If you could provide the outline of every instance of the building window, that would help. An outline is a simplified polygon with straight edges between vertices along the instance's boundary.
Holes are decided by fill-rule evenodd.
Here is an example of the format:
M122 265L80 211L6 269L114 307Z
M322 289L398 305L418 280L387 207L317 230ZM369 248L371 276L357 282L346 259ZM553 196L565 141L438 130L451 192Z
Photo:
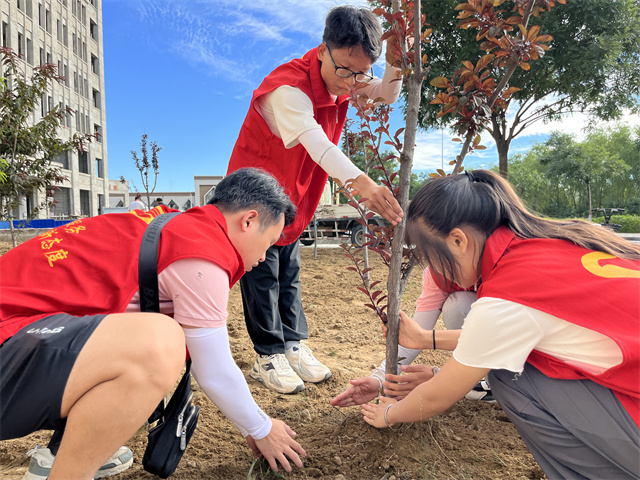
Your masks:
M92 96L93 100L93 104L95 108L101 109L100 93L98 90L94 89L93 88Z
M91 215L90 204L90 190L80 190L80 214L87 217Z
M39 48L39 64L42 65L45 63L45 53L43 48Z
M77 94L78 90L78 76L77 72L74 72L74 79L73 84L74 90Z
M19 33L18 34L18 54L21 56L25 55L24 54L24 38L23 34Z
M31 39L27 37L26 42L26 58L27 62L29 65L33 65L33 43Z
M44 7L42 3L39 3L38 8L38 23L40 27L44 28L45 22L45 18Z
M60 20L58 18L56 21L57 35L57 39L59 42L62 41L62 25Z
M78 157L79 171L81 173L87 174L89 173L88 152L84 151L78 153Z
M60 164L62 169L66 169L67 170L69 169L69 165L68 152L64 152L60 154L53 158L52 162L55 162Z
M66 23L67 22L63 20L63 44L64 46L68 46L68 29Z
M69 106L65 106L66 114L66 126L71 129L73 117L73 112L70 108L66 108Z
M68 65L66 64L64 64L64 70L65 84L68 88L70 82L69 79L69 72Z
M48 9L47 8L45 17L46 21L46 31L50 34L52 30L51 11Z
M74 54L77 54L77 46L76 35L74 31L72 34L72 49Z
M46 57L46 63L48 64L52 64L52 54L49 52L47 52Z
M97 141L102 142L102 128L100 125L96 124L94 124L94 133L97 134Z
M2 24L2 46L5 47L9 47L9 41L8 43L9 35L9 24L3 21Z
M46 94L43 94L40 100L41 112L41 117L44 117L46 114L47 113L46 108Z
M90 21L90 27L89 25L90 34L91 38L97 41L98 41L98 26L91 18Z
M72 0L72 14L75 15L76 13L76 1L74 0Z
M192 206L191 200L187 200L183 206L183 210L187 210L191 208Z
M85 76L84 81L84 94L87 99L89 98L89 89L88 80Z
M104 178L104 167L103 160L99 158L96 158L96 176L99 178Z
M29 18L32 18L32 0L26 0L26 13Z
M92 54L91 55L91 68L93 73L97 75L101 74L100 73L100 68L99 61L98 57Z
M83 4L82 6L82 21L83 25L86 25L86 8Z
M54 192L53 199L54 197L54 205L51 209L53 216L57 218L66 218L70 217L71 213L71 189L63 187L57 187Z
M25 9L24 8L24 0L16 0L17 8L21 10Z
M82 59L86 62L88 58L87 51L86 43L83 40L82 45Z

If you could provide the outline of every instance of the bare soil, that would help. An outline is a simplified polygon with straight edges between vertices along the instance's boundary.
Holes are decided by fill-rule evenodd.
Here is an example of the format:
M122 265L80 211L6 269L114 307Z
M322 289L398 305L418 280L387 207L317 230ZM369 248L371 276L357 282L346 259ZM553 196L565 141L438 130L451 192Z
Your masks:
M405 424L391 430L378 430L364 423L358 407L339 409L331 406L329 400L345 389L350 379L366 375L384 358L385 347L379 321L373 312L364 306L364 297L357 289L359 280L355 273L345 270L351 264L340 249L319 249L315 260L312 248L303 248L301 276L304 306L310 329L310 345L319 359L331 368L334 376L320 384L308 384L305 391L296 395L281 395L267 389L249 377L248 373L256 357L244 324L239 286L231 291L228 324L234 358L246 375L248 384L257 402L267 414L285 421L298 433L297 439L307 452L304 469L296 469L291 473L269 471L268 465L256 461L244 439L196 385L194 403L201 406L199 425L173 478L177 480L206 479L287 479L374 480L445 479L534 479L546 478L499 405L463 399L445 413L422 423ZM37 445L46 445L51 432L38 432L27 437L1 442L0 447L0 479L20 480L28 465L27 451ZM124 480L157 478L142 469L141 460L146 444L146 432L142 429L126 444L133 450L135 457L133 467L117 477ZM415 271L403 296L403 310L412 312L420 292L421 275ZM418 357L417 362L433 365L443 365L450 353L425 351ZM386 267L374 263L373 278L386 280ZM8 249L8 244L0 245L0 253Z

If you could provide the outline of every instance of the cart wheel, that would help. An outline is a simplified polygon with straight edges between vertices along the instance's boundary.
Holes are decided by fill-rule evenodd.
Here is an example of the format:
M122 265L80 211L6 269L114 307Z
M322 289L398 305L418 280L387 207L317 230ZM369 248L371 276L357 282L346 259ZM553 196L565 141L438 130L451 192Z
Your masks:
M364 237L364 233L365 234L363 225L359 224L352 229L351 236L351 242L356 245L361 246L366 242L366 238Z

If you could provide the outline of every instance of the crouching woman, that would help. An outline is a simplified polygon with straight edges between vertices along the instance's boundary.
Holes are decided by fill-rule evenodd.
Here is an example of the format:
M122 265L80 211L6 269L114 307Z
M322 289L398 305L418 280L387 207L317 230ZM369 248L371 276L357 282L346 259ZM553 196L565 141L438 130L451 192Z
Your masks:
M415 246L419 259L449 280L465 288L481 283L477 298L463 326L457 347L438 375L417 387L401 401L383 397L380 404L362 405L365 422L380 428L402 422L425 420L448 409L486 375L494 395L549 478L640 478L640 248L606 229L580 220L551 220L529 213L506 180L491 172L478 170L464 174L431 180L418 193L409 207L407 222L407 243ZM400 343L407 348L425 348L432 342L426 331L416 337L417 326L405 315L400 324Z

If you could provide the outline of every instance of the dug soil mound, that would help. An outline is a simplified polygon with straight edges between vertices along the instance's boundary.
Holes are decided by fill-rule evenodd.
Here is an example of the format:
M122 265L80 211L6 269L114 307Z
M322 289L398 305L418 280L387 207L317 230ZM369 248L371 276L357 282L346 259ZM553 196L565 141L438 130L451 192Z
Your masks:
M305 391L296 395L282 395L266 389L247 375L256 357L244 324L239 287L233 289L230 300L228 325L234 359L246 375L248 384L257 402L267 414L285 421L298 433L297 439L307 452L304 469L296 469L291 473L273 473L262 463L255 460L246 442L233 426L195 385L194 403L201 406L199 424L184 457L172 478L178 480L211 479L289 479L367 480L452 479L532 479L545 477L507 417L498 405L463 399L445 413L422 423L400 425L392 430L378 430L364 423L358 407L340 409L330 406L329 400L344 390L350 379L366 375L384 358L385 347L379 321L373 312L364 306L364 297L357 289L359 281L355 273L347 270L350 262L339 248L319 249L315 259L312 248L303 248L301 276L304 306L310 329L310 345L316 356L332 370L334 376L319 385L308 384ZM24 438L1 442L0 447L0 479L20 480L28 465L27 451L37 445L46 445L51 432L40 432ZM135 452L134 464L129 470L114 478L125 480L158 478L145 472L140 463L146 444L146 431L142 429L126 444ZM413 312L420 290L421 275L417 269L409 282L402 302L404 311ZM433 365L442 365L450 355L445 352L424 351L415 362ZM386 268L374 261L373 278L386 280Z

